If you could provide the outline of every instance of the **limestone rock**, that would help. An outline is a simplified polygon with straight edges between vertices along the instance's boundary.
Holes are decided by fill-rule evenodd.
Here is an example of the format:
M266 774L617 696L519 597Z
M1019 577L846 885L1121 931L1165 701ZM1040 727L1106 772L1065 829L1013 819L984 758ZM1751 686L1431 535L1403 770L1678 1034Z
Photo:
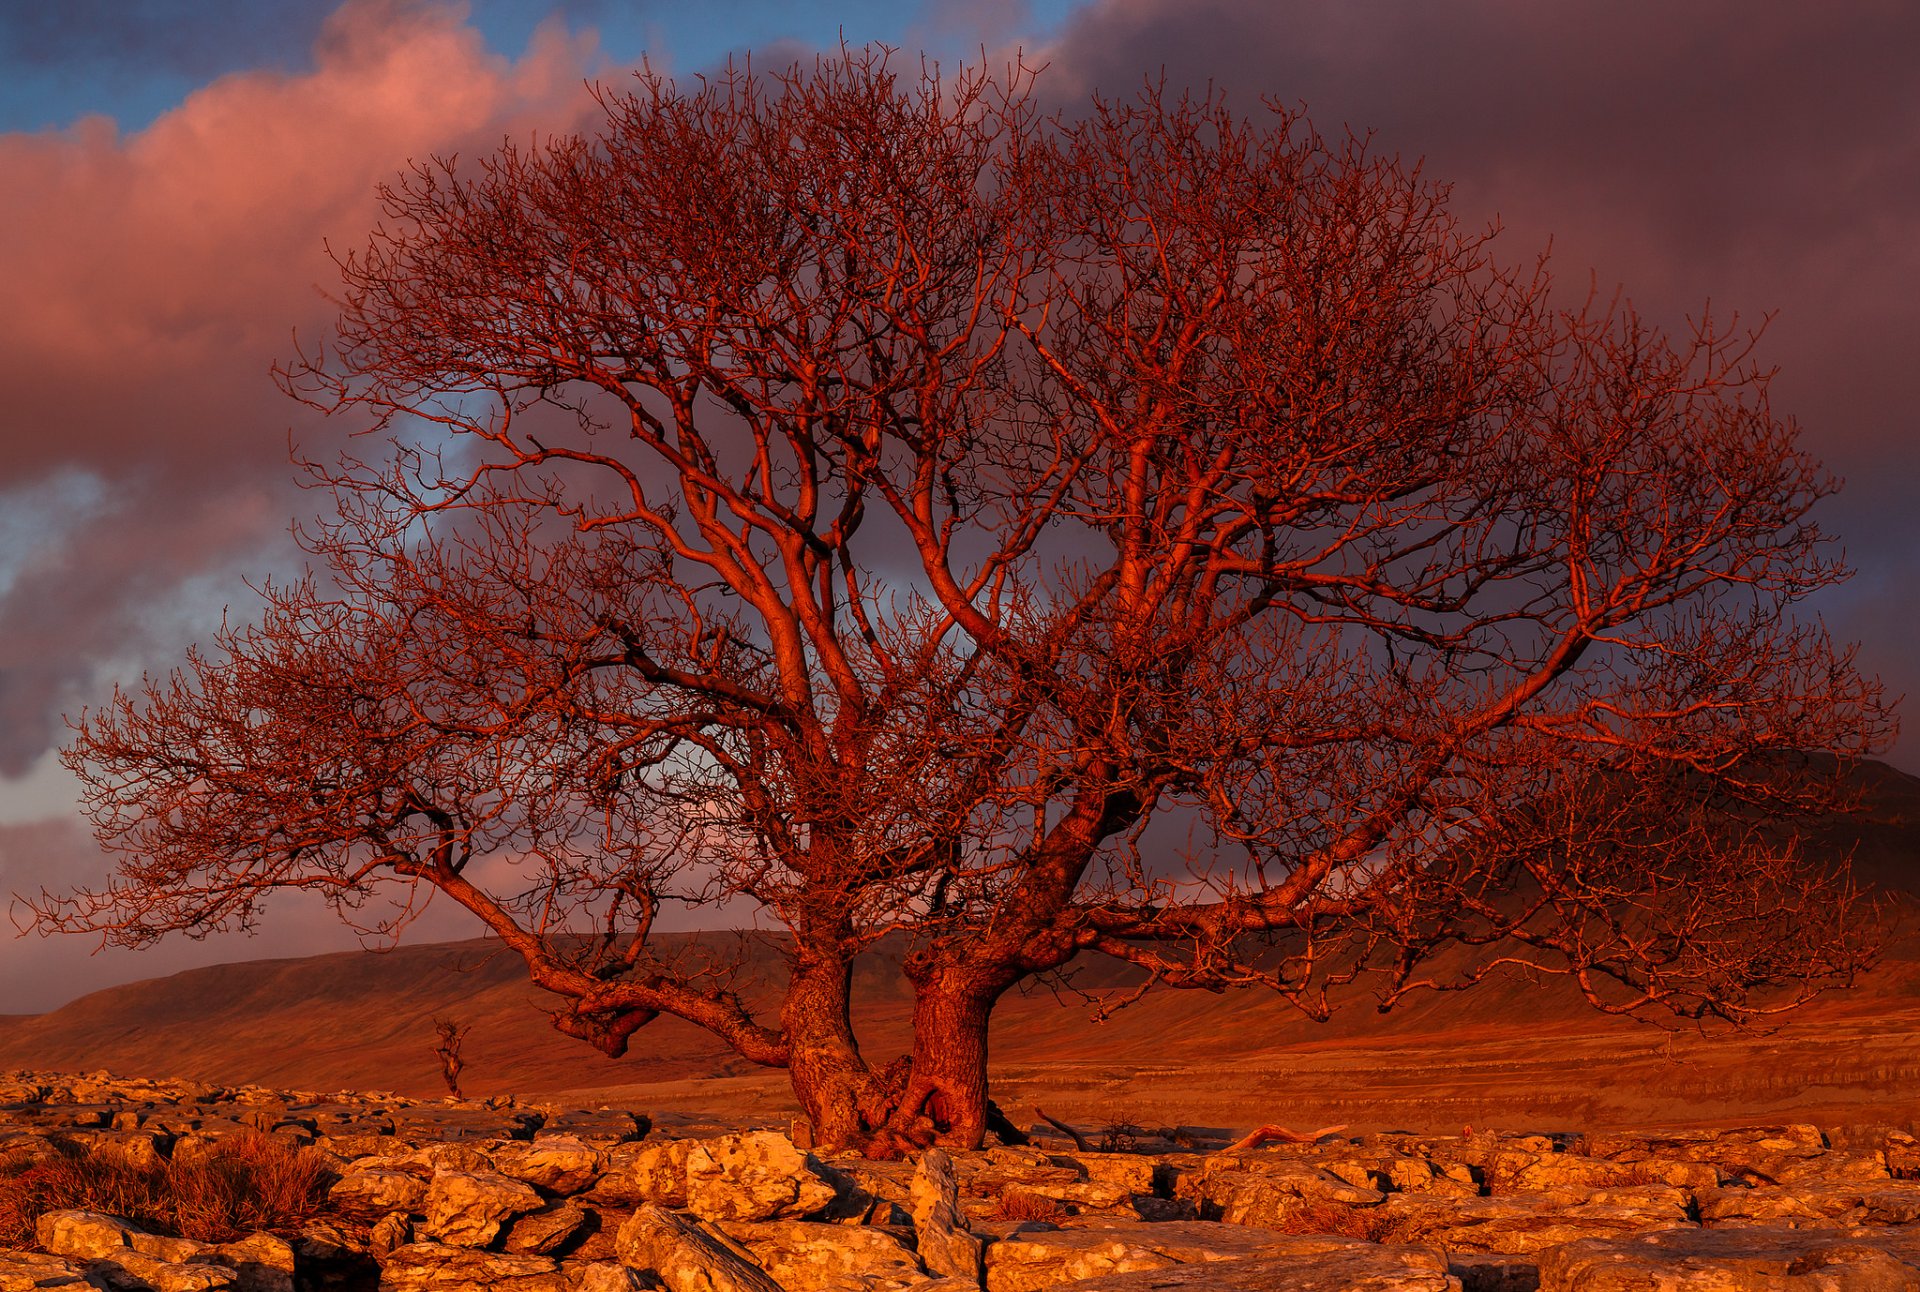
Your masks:
M412 1242L412 1226L405 1212L391 1212L372 1225L369 1232L369 1244L373 1252L383 1255Z
M650 1144L625 1143L609 1151L605 1170L589 1192L595 1201L617 1206L633 1206L648 1203L678 1209L687 1205L687 1161L698 1142L689 1138Z
M572 1292L639 1292L651 1285L638 1272L617 1261L597 1261L578 1266L569 1271Z
M111 1287L122 1289L146 1289L152 1292L239 1292L240 1285L237 1271L228 1266L207 1262L172 1262L129 1249L95 1263L89 1272Z
M371 1218L395 1212L421 1214L428 1191L428 1182L406 1171L390 1166L356 1167L344 1172L328 1191L330 1205L346 1214L362 1218Z
M1379 1245L1353 1240L1301 1237L1262 1255L1218 1264L1188 1264L1146 1273L1107 1277L1056 1286L1056 1292L1338 1292L1460 1292L1462 1286L1438 1252L1421 1247Z
M923 1154L909 1187L909 1199L918 1255L928 1271L934 1275L970 1279L977 1285L981 1277L983 1245L979 1238L968 1231L968 1222L960 1207L957 1183L951 1158L943 1149L931 1148Z
M927 1282L925 1271L909 1246L904 1233L880 1227L833 1225L787 1220L735 1224L726 1227L727 1236L746 1248L762 1271L789 1292L917 1292ZM966 1286L979 1289L977 1275Z
M629 1267L654 1274L672 1292L785 1292L769 1276L693 1220L650 1204L642 1205L620 1228L616 1244L620 1259Z
M477 1248L490 1245L513 1216L538 1210L544 1203L534 1189L523 1183L492 1172L442 1171L435 1176L426 1194L423 1232L430 1238L456 1247Z
M1258 1228L1203 1221L1199 1222L1135 1223L1088 1228L1016 1231L986 1249L986 1292L1031 1292L1060 1285L1138 1271L1161 1270L1177 1265L1230 1262L1268 1253L1291 1240L1289 1235Z
M434 1243L415 1243L395 1249L380 1264L379 1292L466 1292L483 1287L500 1292L569 1292L569 1281L553 1260L538 1256L492 1253Z
M547 1255L557 1252L588 1227L595 1217L572 1200L563 1200L519 1216L513 1220L504 1245L506 1252Z
M1207 1161L1198 1172L1181 1178L1176 1190L1196 1202L1202 1216L1216 1217L1231 1224L1290 1228L1303 1213L1329 1204L1350 1207L1369 1207L1379 1204L1385 1195L1375 1189L1353 1185L1315 1166L1289 1158L1248 1155L1226 1155Z
M1857 1181L1808 1182L1786 1186L1731 1187L1702 1192L1698 1198L1700 1218L1707 1226L1768 1225L1798 1228L1848 1226L1864 1224L1907 1224L1920 1219L1920 1181L1866 1179Z
M549 1136L530 1143L504 1145L493 1153L494 1170L558 1196L575 1196L590 1188L607 1166L606 1154L577 1139Z
M292 1245L284 1239L267 1233L255 1233L234 1241L215 1245L211 1253L215 1261L234 1270L236 1292L295 1292L296 1257Z
M63 1288L78 1292L96 1287L86 1276L84 1263L77 1259L42 1253L11 1251L0 1251L0 1292L34 1292L38 1289Z
M697 1142L686 1157L687 1209L703 1219L725 1222L797 1218L818 1213L834 1200L838 1191L825 1178L818 1160L796 1148L786 1136L762 1130Z
M1668 1229L1625 1238L1581 1240L1540 1254L1540 1292L1641 1292L1645 1289L1697 1289L1727 1292L1907 1292L1920 1288L1920 1238L1895 1231L1760 1229Z
M120 1218L82 1210L56 1210L43 1213L35 1224L35 1240L43 1250L54 1255L91 1259L115 1257L129 1250L131 1235L143 1232L136 1226Z
M1489 1253L1528 1254L1589 1237L1607 1237L1686 1224L1685 1195L1670 1190L1654 1202L1596 1199L1574 1206L1564 1206L1553 1195L1517 1194L1478 1198L1437 1198L1427 1194L1393 1195L1377 1212L1382 1232L1398 1242L1429 1243L1452 1250Z

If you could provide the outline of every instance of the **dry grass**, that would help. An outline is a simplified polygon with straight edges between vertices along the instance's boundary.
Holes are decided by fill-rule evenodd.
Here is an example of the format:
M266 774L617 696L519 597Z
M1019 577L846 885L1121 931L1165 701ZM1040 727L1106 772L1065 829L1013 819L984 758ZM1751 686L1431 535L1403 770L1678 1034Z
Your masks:
M1009 1186L998 1195L995 1209L989 1214L992 1219L1018 1222L1025 1221L1056 1222L1067 1217L1068 1213L1057 1200Z
M269 1135L247 1134L227 1137L204 1155L160 1165L138 1163L111 1147L91 1152L72 1145L49 1157L0 1162L0 1247L32 1246L35 1222L44 1213L68 1208L117 1215L151 1231L209 1242L224 1242L258 1231L290 1233L304 1221L323 1213L334 1174L320 1156L301 1146Z
M1400 1235L1399 1219L1373 1207L1356 1207L1330 1202L1302 1200L1299 1206L1289 1209L1277 1223L1266 1222L1281 1232L1299 1235L1333 1235L1379 1243L1394 1242Z

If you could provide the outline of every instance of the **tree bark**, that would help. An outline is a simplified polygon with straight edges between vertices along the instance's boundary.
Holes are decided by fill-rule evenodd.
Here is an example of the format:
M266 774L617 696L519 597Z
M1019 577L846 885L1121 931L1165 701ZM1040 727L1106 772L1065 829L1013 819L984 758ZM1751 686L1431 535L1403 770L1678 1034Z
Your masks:
M789 1039L789 1080L811 1128L815 1146L838 1147L862 1143L867 1132L860 1115L860 1101L872 1078L852 1028L850 1009L852 968L848 960L798 948L782 1013L783 1032Z
M987 1127L989 1022L994 1004L1018 976L1003 966L945 962L927 956L910 959L905 971L915 987L912 1062L906 1088L886 1128L893 1138L920 1145L932 1142L950 1148L971 1149L980 1147Z

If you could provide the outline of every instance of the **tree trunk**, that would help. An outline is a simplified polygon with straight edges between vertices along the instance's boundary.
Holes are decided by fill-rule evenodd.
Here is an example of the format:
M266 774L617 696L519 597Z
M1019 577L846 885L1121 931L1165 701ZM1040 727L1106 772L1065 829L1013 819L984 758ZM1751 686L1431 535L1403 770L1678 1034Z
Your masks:
M1014 979L1007 971L971 965L929 961L909 964L906 970L916 989L911 1070L905 1090L886 1128L894 1138L916 1144L934 1142L951 1149L980 1148L988 1120L988 1026L993 1006Z
M851 965L847 961L801 950L796 958L782 1012L783 1031L789 1039L789 1076L792 1089L809 1123L816 1147L837 1147L862 1143L867 1132L860 1115L860 1102L872 1074L860 1053L850 1019Z

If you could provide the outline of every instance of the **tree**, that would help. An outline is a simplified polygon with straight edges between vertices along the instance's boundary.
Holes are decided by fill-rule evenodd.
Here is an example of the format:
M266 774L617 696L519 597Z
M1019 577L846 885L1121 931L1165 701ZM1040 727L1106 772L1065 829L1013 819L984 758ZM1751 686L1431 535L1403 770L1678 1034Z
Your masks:
M80 718L69 756L101 839L125 859L108 888L38 902L41 921L129 943L250 923L270 890L314 888L364 926L389 930L434 891L473 911L559 1000L555 1025L617 1056L660 1013L705 1026L753 1062L784 1067L821 1143L977 1145L987 1124L987 1018L1009 987L1096 951L1140 966L1150 986L1263 985L1322 1015L1347 983L1373 983L1382 1002L1517 963L1568 976L1601 1009L1737 1019L1799 1001L1862 963L1862 907L1843 876L1798 857L1795 823L1839 803L1846 762L1887 737L1882 693L1796 604L1845 575L1808 513L1834 486L1771 407L1750 336L1703 321L1675 340L1618 303L1556 308L1544 263L1509 269L1416 170L1281 109L1245 120L1214 98L1097 103L1083 120L1040 117L1026 75L898 78L882 54L856 52L767 79L741 69L685 89L650 74L603 97L600 134L417 166L384 192L387 222L341 264L339 327L283 380L363 436L313 471L332 508L306 538L321 567L185 667ZM778 927L790 975L770 1004L732 981L726 961L676 956L654 932L663 909L697 904ZM886 935L908 938L913 1052L885 1064L863 1053L848 1001L853 964Z

